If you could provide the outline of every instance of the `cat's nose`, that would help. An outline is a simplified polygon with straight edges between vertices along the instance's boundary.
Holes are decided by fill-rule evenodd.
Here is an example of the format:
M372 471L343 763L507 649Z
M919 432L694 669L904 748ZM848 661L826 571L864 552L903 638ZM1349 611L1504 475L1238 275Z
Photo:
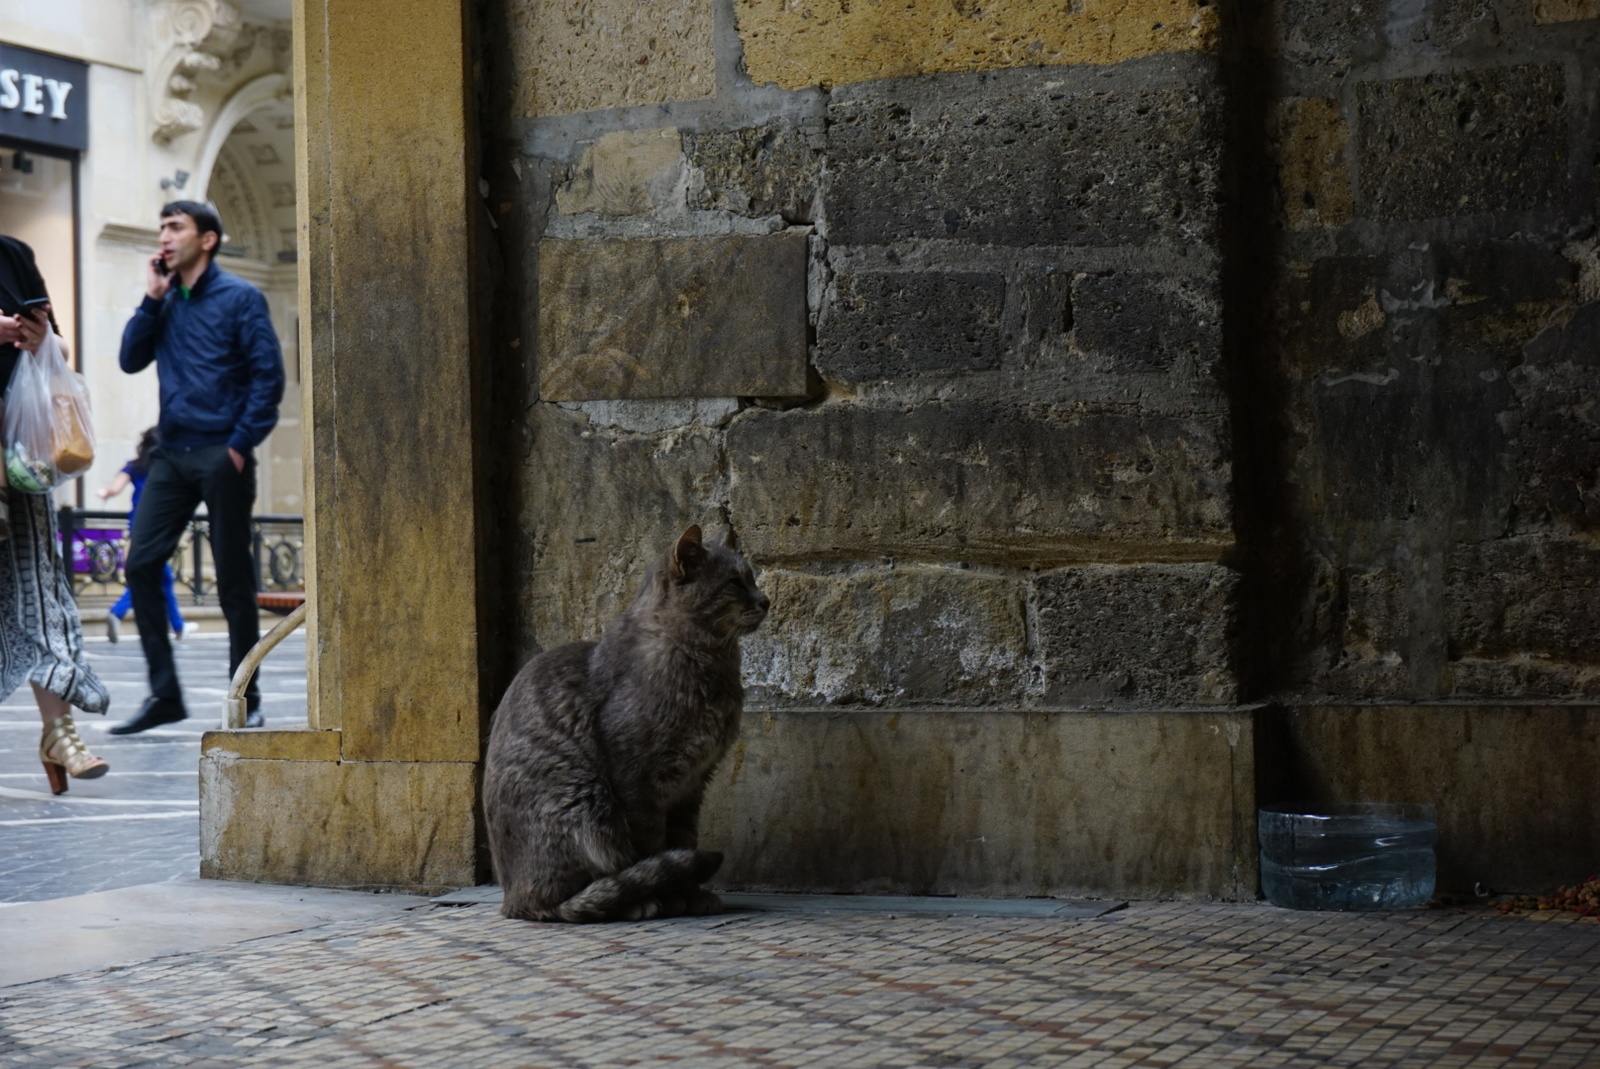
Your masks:
M770 598L763 594L758 593L755 599L755 604L758 609L765 613L770 609Z

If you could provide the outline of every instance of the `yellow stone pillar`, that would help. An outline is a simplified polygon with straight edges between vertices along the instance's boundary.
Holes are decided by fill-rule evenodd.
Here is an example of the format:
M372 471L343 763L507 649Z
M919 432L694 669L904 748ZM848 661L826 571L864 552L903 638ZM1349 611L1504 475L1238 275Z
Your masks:
M477 504L472 408L469 86L463 0L295 0L294 24L299 183L301 350L306 402L309 724L296 730L210 732L204 738L201 768L201 875L208 877L349 887L438 888L474 883L477 875L477 790L482 708L478 679Z

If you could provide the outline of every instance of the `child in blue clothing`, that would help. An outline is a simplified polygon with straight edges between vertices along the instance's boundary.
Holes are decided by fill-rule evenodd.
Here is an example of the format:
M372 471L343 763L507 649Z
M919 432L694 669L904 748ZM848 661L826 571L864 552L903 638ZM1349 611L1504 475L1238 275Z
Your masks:
M112 483L97 492L97 496L103 500L116 496L131 483L133 490L128 515L128 528L132 530L134 515L148 475L150 451L158 444L157 428L151 427L143 432L135 457L123 467ZM162 580L168 617L176 639L182 640L185 632L185 625L174 590L174 578L170 565L165 566ZM119 642L120 624L131 606L132 598L131 591L125 589L121 597L108 611L106 622L107 639L113 643Z

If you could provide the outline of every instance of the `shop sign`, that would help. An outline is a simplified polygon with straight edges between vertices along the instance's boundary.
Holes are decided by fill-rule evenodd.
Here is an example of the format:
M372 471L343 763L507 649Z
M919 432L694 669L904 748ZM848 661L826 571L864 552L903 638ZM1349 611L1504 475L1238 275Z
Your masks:
M85 63L0 43L0 138L21 139L38 145L81 151L87 148L87 109L88 67Z

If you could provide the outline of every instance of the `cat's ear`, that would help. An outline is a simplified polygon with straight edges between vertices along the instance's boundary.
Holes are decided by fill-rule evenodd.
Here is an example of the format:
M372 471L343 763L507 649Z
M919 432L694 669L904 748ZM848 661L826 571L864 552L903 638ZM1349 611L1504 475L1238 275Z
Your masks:
M719 535L722 546L728 549L737 552L738 548L738 539L735 531L731 524L724 524Z
M702 541L702 531L698 525L690 525L679 538L673 548L670 561L670 572L673 578L680 579L696 572L707 556Z

